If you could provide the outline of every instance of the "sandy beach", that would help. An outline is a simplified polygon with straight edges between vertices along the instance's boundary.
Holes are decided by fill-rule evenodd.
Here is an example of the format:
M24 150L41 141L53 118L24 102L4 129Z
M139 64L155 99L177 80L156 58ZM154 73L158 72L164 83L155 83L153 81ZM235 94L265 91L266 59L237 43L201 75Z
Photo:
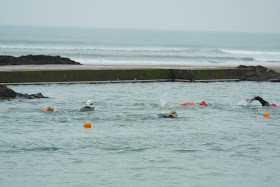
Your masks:
M119 65L111 64L101 65L97 64L95 65L18 65L0 66L0 70L1 72L10 71L39 71L46 70L44 71L52 70L50 71L59 70L131 70L152 69L173 69L189 70L210 69L234 69L238 67L234 66L201 66L195 65L197 66L185 65L135 65L123 64ZM280 72L280 67L278 66L269 66L266 68Z

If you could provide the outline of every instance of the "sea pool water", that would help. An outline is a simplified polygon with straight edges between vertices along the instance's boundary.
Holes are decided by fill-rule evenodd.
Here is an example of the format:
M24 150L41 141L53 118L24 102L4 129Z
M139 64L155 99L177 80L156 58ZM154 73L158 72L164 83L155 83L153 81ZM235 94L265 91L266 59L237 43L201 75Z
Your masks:
M39 92L50 98L42 99L16 99L0 101L0 186L244 186L248 187L265 186L278 186L280 182L280 111L279 107L263 107L256 101L248 105L243 99L259 95L269 102L280 105L279 98L280 88L277 83L235 82L195 83L181 82L157 82L153 83L117 83L95 84L79 84L19 85L8 86L18 92L31 94ZM96 111L80 113L76 111L89 99L93 99L96 107ZM189 101L198 103L204 100L208 103L208 107L178 107L177 103ZM172 109L178 111L179 119L157 119L157 113L167 113ZM50 105L59 109L58 113L40 111L41 107ZM89 121L94 125L90 128L83 128L84 121ZM267 119L261 115L267 111L270 115Z

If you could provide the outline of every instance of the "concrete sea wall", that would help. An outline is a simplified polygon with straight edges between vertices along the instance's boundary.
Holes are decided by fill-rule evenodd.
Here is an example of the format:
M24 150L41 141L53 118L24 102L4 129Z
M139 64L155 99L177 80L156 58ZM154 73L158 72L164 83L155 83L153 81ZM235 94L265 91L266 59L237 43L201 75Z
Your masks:
M179 69L143 69L121 70L41 70L5 71L0 71L0 83L33 83L56 82L90 82L107 81L111 82L134 81L219 81L223 80L227 81L234 80L240 80L250 69L243 68L215 69L209 69L193 69L189 70Z
M173 70L173 75L176 80L182 80L197 81L201 81L203 80L208 81L206 80L211 81L217 80L215 81L222 80L241 80L244 76L244 75L250 71L252 71L250 69L232 68L230 69L208 69L188 70Z

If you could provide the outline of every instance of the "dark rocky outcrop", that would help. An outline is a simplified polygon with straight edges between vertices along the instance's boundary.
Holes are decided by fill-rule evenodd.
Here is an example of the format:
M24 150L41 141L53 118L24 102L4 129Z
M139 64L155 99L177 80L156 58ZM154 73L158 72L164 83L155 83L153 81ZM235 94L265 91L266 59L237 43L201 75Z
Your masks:
M280 82L280 74L276 72L273 70L268 70L268 68L261 66L249 66L241 65L237 67L240 68L250 68L251 70L252 71L248 71L241 79L241 80L250 81L265 81L276 82Z
M29 94L31 95L27 94L17 93L17 97L22 97L27 99L42 98L49 98L44 96L40 93L34 94Z
M81 65L81 64L72 60L68 58L64 58L59 56L55 56L37 55L29 55L25 56L17 57L10 56L0 55L0 65L34 65L59 64L68 64Z
M4 85L0 85L0 99L8 99L13 98L20 97L28 99L39 98L48 98L44 96L40 93L34 94L24 94L15 92L11 89L7 87Z
M0 98L2 99L15 98L17 96L16 91L15 93L12 89L8 88L4 85L0 85Z

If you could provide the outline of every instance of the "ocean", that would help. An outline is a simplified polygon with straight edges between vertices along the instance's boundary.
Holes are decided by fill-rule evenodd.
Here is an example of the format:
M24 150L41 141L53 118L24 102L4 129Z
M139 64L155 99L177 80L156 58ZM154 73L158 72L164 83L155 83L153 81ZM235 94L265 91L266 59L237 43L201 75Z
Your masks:
M140 30L110 29L69 28L49 27L6 26L0 26L0 55L8 55L17 56L33 54L34 55L49 55L67 57L83 64L111 65L167 65L200 66L227 66L250 65L275 66L280 66L280 34L248 33L203 32L185 31Z

